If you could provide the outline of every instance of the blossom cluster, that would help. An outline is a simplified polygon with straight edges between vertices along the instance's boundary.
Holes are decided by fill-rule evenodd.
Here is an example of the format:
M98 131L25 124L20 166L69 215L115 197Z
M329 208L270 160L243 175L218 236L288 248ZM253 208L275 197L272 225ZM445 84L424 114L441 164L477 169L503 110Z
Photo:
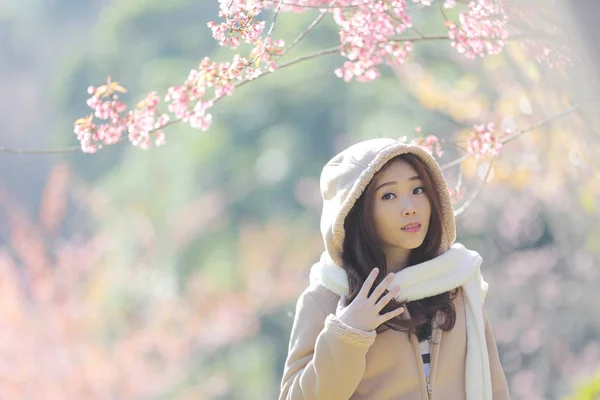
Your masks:
M426 150L429 154L434 155L438 157L442 157L443 153L441 146L440 141L438 137L434 135L429 135L425 137L420 136L411 140L411 144L417 145L421 147ZM417 128L416 131L421 135L421 128Z
M213 37L218 41L221 46L228 45L233 49L236 49L242 41L249 44L255 43L261 38L265 25L265 21L259 21L255 18L261 11L260 5L256 2L248 1L244 3L240 2L232 2L231 7L224 9L224 2L222 1L218 17L226 19L218 25L215 21L208 22L208 27L211 28Z
M448 190L450 197L451 203L454 207L459 201L463 199L465 192L465 187L462 185L456 185L458 186L453 188L449 187Z
M411 19L408 14L406 0L394 0L390 1L360 1L356 7L348 8L337 8L333 10L334 21L340 26L341 55L348 59L341 68L335 69L335 74L347 82L353 79L364 82L374 80L379 77L379 72L376 67L384 62L391 64L403 63L412 49L412 42L395 40L395 36L402 33L412 26Z
M219 98L232 95L236 84L244 80L251 80L263 74L263 69L256 67L262 62L270 72L275 70L274 56L280 55L284 44L282 40L273 41L269 39L264 46L260 41L251 53L251 60L236 54L230 62L216 63L205 57L196 69L191 70L185 82L181 85L170 87L165 97L168 109L178 120L188 123L194 128L205 130L209 129L212 123L212 115L207 112ZM151 135L155 134L155 144L159 146L166 143L163 129L170 120L169 114L160 114L157 108L161 98L153 91L145 99L139 102L136 109L126 113L127 106L119 99L118 92L125 93L125 89L117 83L109 80L109 84L98 87L90 86L87 91L91 96L86 103L94 111L89 115L76 121L74 130L81 145L82 152L94 153L104 145L116 144L123 139L123 134L127 131L129 141L135 146L145 149L149 148ZM206 98L209 90L213 91L213 97ZM94 118L103 121L99 124L94 123Z
M213 122L209 110L221 97L231 96L238 84L277 70L276 62L284 53L284 41L271 38L272 28L265 36L265 22L258 19L264 7L277 7L276 11L304 11L322 6L321 13L330 13L339 28L339 54L347 59L333 72L345 81L372 81L379 77L381 64L396 65L404 62L411 52L415 38L399 37L413 27L408 1L423 7L431 6L433 0L295 0L292 4L281 0L219 0L221 23L210 21L208 27L220 45L236 49L243 43L253 46L247 57L235 53L231 61L219 63L204 58L196 69L191 70L184 83L169 88L164 98L169 112L174 114L175 120L158 111L160 97L153 91L133 110L128 112L118 93L126 93L125 89L109 79L108 83L99 87L89 87L88 92L92 95L86 103L93 111L90 115L75 121L75 132L84 152L94 153L102 146L115 144L127 137L134 146L147 149L154 134L156 146L165 143L164 127L170 122L183 121L200 130L208 130ZM473 0L467 5L468 11L460 13L457 22L446 22L452 47L469 58L502 52L508 35L505 0ZM469 151L479 154L495 153L502 144L496 140L488 126L475 129L475 137L470 140ZM565 61L551 45L538 48L538 59L553 62ZM438 156L442 154L439 142L434 136L419 139L419 144ZM454 0L443 0L443 8L454 8L458 3ZM524 41L524 46L535 46L530 42Z
M111 82L97 88L91 85L88 89L88 93L93 95L86 102L93 111L89 116L76 121L74 130L81 145L82 151L86 153L94 153L105 144L110 145L115 144L122 140L123 133L128 132L129 139L133 145L145 149L150 146L150 133L155 132L157 146L165 144L165 136L162 128L169 122L169 116L165 114L159 114L156 108L160 98L153 92L149 93L145 100L138 103L137 109L123 114L127 107L119 98L117 92L126 92L117 82ZM94 117L107 122L98 126L93 122Z
M490 123L486 124L474 125L471 135L467 140L467 149L468 153L473 155L475 159L479 159L482 156L490 155L497 156L502 147L502 140L512 134L511 130L506 130L501 133L495 132L495 123Z
M563 66L576 64L579 60L573 59L575 58L571 48L567 45L563 43L559 43L548 41L535 41L529 38L527 38L521 41L521 45L527 50L528 54L531 54L540 64L544 64L550 68L558 68Z
M459 26L453 22L447 22L448 30L448 34L452 45L459 53L464 54L467 58L472 59L478 56L482 57L486 54L492 55L501 53L508 37L507 22L508 18L501 0L478 0L477 2L473 1L468 5L469 9L468 13L460 13L459 18Z

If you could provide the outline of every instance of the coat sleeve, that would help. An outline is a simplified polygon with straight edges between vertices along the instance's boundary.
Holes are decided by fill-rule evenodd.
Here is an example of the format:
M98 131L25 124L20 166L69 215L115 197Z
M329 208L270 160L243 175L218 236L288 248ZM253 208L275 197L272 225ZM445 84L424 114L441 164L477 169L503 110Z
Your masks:
M487 346L492 384L492 396L493 400L510 400L510 396L507 381L501 364L495 338L491 326L484 312L485 331Z
M289 350L281 383L280 400L347 400L352 396L364 374L366 362L366 354L375 339L376 331L365 332L348 326L331 314L327 315L323 308L310 292L305 291L298 299L289 345Z

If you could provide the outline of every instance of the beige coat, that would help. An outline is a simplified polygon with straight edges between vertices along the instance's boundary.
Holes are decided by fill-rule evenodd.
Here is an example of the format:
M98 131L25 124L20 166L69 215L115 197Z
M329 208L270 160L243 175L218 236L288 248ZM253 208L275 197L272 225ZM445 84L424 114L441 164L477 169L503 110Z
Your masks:
M289 346L289 351L281 384L280 400L345 400L349 399L388 400L465 400L465 388L466 332L464 299L461 289L455 299L456 319L454 329L445 333L434 324L432 337L434 342L431 347L431 366L429 380L425 377L418 340L413 336L409 339L408 333L389 330L379 334L360 331L350 327L334 317L339 297L320 285L312 285L299 296ZM501 364L492 330L486 318L486 335L492 381L493 400L510 399L507 383ZM407 310L401 318L410 318Z

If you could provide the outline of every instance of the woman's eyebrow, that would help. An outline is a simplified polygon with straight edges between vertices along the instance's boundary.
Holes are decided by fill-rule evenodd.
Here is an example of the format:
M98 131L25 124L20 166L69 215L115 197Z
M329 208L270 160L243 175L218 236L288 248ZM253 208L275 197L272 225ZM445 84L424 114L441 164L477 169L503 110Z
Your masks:
M390 181L379 185L375 190L376 193L379 189L380 189L386 186L387 186L399 183L396 181ZM413 176L407 179L410 181L420 180L422 179L418 176Z

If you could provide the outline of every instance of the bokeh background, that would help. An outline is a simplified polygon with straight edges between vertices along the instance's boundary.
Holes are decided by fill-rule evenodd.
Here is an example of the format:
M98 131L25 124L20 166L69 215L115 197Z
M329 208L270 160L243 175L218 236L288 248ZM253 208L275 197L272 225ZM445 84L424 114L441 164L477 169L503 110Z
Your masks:
M502 54L468 61L444 40L418 43L407 63L395 69L384 68L381 78L371 83L345 83L332 73L344 60L338 56L326 56L289 67L244 86L214 107L214 127L203 133L182 123L167 129L167 146L143 151L126 144L107 148L95 154L16 155L0 151L0 399L276 399L297 297L308 283L308 270L322 250L318 181L321 168L335 153L358 140L376 137L418 137L415 127L444 139L441 164L458 158L473 124L495 122L498 127L528 131L503 148L482 191L457 219L459 241L483 254L483 275L491 285L486 307L514 399L599 399L600 339L600 193L597 88L594 21L586 26L582 16L594 15L593 3L574 14L572 3L530 0L514 6L515 22L540 34L554 34L576 63L551 67L535 59L540 53L511 41ZM178 85L206 54L219 62L231 58L231 51L219 48L205 24L219 12L216 0L156 0L2 0L0 8L0 146L11 148L60 148L77 145L72 121L88 113L86 87L104 83L108 75L129 89L123 100L133 105L152 89L164 94L169 86ZM335 25L328 17L294 49L292 57L339 44ZM462 174L467 197L479 187L490 160L470 159L447 171L451 186ZM302 14L281 14L273 36L290 41L317 16L316 9ZM416 11L415 27L429 34L447 34L437 6Z

